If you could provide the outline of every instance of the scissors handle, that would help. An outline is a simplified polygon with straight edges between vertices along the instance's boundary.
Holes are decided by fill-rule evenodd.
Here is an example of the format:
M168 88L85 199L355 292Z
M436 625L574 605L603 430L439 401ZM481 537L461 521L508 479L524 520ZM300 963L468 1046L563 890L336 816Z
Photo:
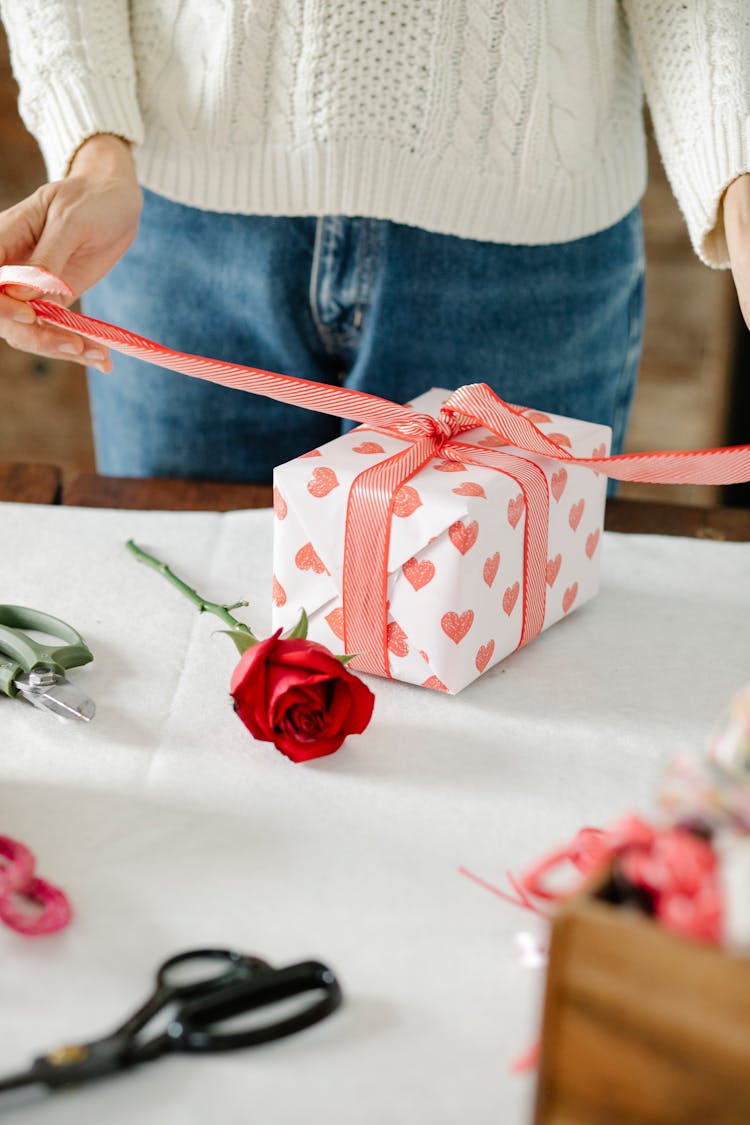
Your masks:
M34 609L15 605L0 605L0 692L11 696L17 694L13 683L20 671L29 672L43 667L63 677L67 669L89 663L94 657L82 637L74 628L58 618ZM44 633L63 643L58 644L37 642L27 635L28 630Z
M288 1036L315 1024L337 1009L342 1001L341 987L334 973L319 961L306 961L278 969L268 966L247 979L184 1002L165 1034L171 1049L191 1053L218 1052L259 1045ZM281 1015L271 1012L267 1019L250 1020L250 1026L224 1030L221 1025L224 1021L243 1014L250 1014L289 999L304 997L291 1014ZM151 1043L154 1054L161 1053L167 1044L157 1039Z

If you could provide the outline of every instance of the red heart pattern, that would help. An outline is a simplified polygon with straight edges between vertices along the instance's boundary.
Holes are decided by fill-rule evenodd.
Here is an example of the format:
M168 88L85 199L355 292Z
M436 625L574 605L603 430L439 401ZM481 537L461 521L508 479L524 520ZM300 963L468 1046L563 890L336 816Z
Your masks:
M478 440L477 444L488 448L495 449L506 447L508 442L504 439L496 435L491 434Z
M487 586L491 588L497 574L500 562L500 553L496 552L485 560L483 568L483 578Z
M571 586L566 589L563 596L562 604L564 612L567 614L573 605L577 596L578 590L578 583L574 582Z
M276 516L281 522L285 519L288 513L287 505L279 489L274 486L273 491L273 508Z
M384 448L378 443L370 441L366 441L358 445L353 447L353 452L360 454L376 454L385 452Z
M470 609L465 611L460 615L452 611L445 613L441 619L441 626L445 634L457 645L459 644L470 630L474 620L474 611Z
M304 459L323 456L322 455L319 449L314 449L300 455L300 459Z
M567 481L567 472L563 466L560 469L552 474L551 483L551 490L555 500L559 501L564 491Z
M550 422L551 418L546 413L528 409L523 411L524 416L530 421L535 424L541 424Z
M559 573L562 561L562 556L558 553L554 559L548 559L546 566L546 579L547 585L551 588L553 587Z
M343 607L337 607L325 616L325 619L335 636L342 641L344 640L344 630Z
M517 602L520 590L520 585L518 581L505 589L502 603L504 612L510 617L514 609Z
M494 640L491 640L484 645L480 646L475 658L475 665L480 673L484 672L493 654L495 646Z
M272 577L272 601L275 606L282 607L286 602L287 598L286 593L283 587L279 582L275 575Z
M463 556L471 549L476 541L479 528L477 521L472 521L466 526L460 519L451 525L449 529L449 536L451 541Z
M573 504L570 510L568 520L570 526L574 532L578 530L585 507L585 503L584 499L581 499L574 504Z
M448 689L444 683L434 674L423 682L421 686L448 693Z
M525 506L523 494L519 494L508 502L507 515L508 521L512 528L516 528L523 514Z
M394 500L393 512L396 517L403 518L407 518L422 505L422 501L416 489L409 485L404 485L399 490Z
M545 436L560 446L571 448L572 444L571 439L566 434L557 432L551 432Z
M408 640L407 636L403 630L395 621L390 621L387 627L387 646L389 651L394 655L401 657L407 656L409 651Z
M424 560L420 561L413 557L404 562L402 569L405 576L415 591L417 591L425 586L431 581L435 574L435 565L429 560Z
M310 494L317 498L323 498L340 485L336 475L332 469L325 467L319 467L314 470L313 475L307 483L307 489Z
M433 463L433 468L438 471L447 472L466 472L467 470L466 466L460 462L449 459Z
M468 496L486 498L486 493L482 486L474 482L468 481L453 489L452 492L460 496Z
M600 537L600 529L598 528L587 536L585 547L585 552L588 558L591 559L596 551Z
M317 574L328 573L327 569L315 550L310 541L299 549L295 556L295 564L298 569L302 571L309 570Z

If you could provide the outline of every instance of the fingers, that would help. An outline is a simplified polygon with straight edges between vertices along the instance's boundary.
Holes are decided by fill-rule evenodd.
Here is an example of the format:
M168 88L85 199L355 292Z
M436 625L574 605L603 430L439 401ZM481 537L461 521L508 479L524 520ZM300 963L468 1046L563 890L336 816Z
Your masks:
M26 264L40 268L66 281L70 272L69 265L80 246L80 236L73 221L66 225L50 210L48 221L43 230L38 243ZM80 294L76 292L71 301ZM59 301L59 296L51 299Z
M69 193L62 182L43 184L31 195L0 214L0 242L3 263L21 263L45 269L54 275L64 277L66 266L79 241L74 201L68 199Z
M0 262L37 266L67 281L73 293L80 294L99 280L130 245L137 231L140 208L140 191L131 169L129 176L113 180L92 174L72 177L43 186L27 199L0 214ZM105 347L86 341L60 327L42 324L36 317L28 302L39 293L22 286L13 286L0 296L0 334L12 347L50 357L65 358L111 371L109 352Z
M48 197L48 185L44 185L28 197L0 213L0 264L27 261L38 241L44 226L47 206L45 201Z
M112 364L108 349L100 345L85 340L74 333L52 326L40 323L30 305L0 293L0 333L12 347L48 358L70 360L86 365L93 366L106 373L112 370Z
M733 232L730 236L730 229L727 225L727 240L730 250L730 256L731 268L736 288L739 306L748 329L750 329L750 227L743 231Z
M36 315L25 299L16 299L9 291L5 293L0 292L0 332L4 321L22 324L33 324L36 320Z
M748 328L750 328L750 175L745 174L738 177L727 189L724 197L723 206L725 232L731 267L737 291L740 307Z
M37 318L29 302L39 295L38 291L21 285L13 285L0 294L0 335L12 346L47 356L57 356L60 348L72 358L82 355L85 350L81 342L63 330L54 330L37 325ZM42 243L49 244L49 237L45 238L45 228L50 199L55 185L44 185L31 196L0 214L0 263L38 264L39 247ZM65 244L67 240L63 238L53 264L62 272L69 250Z

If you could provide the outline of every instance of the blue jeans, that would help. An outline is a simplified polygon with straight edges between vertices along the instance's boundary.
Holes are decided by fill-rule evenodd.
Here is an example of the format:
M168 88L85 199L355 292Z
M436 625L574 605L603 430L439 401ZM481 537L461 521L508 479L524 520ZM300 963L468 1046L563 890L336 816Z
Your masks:
M453 389L467 382L485 381L508 401L612 425L615 449L621 447L639 364L643 313L643 256L640 214L637 209L603 232L571 242L542 246L517 246L459 239L385 221L360 218L278 218L212 213L179 205L146 191L141 230L134 245L111 273L84 298L84 310L179 350L360 389L403 403L434 385ZM269 482L273 467L339 435L341 420L169 372L114 354L114 374L88 373L99 471L109 475L158 476Z

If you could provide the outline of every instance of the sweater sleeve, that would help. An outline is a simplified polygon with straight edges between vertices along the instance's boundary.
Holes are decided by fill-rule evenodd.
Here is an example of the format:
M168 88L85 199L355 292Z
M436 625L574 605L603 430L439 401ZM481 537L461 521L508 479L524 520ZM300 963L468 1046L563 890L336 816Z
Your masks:
M696 254L711 267L727 267L729 262L720 202L725 188L739 175L750 170L750 1L741 0L623 0L626 14L638 57L659 148L672 188L684 215Z
M73 155L86 138L99 133L113 133L139 145L143 140L143 126L136 93L136 75L131 44L127 0L0 0L0 12L7 32L13 70L20 89L19 108L24 123L40 145L50 180L64 176Z

